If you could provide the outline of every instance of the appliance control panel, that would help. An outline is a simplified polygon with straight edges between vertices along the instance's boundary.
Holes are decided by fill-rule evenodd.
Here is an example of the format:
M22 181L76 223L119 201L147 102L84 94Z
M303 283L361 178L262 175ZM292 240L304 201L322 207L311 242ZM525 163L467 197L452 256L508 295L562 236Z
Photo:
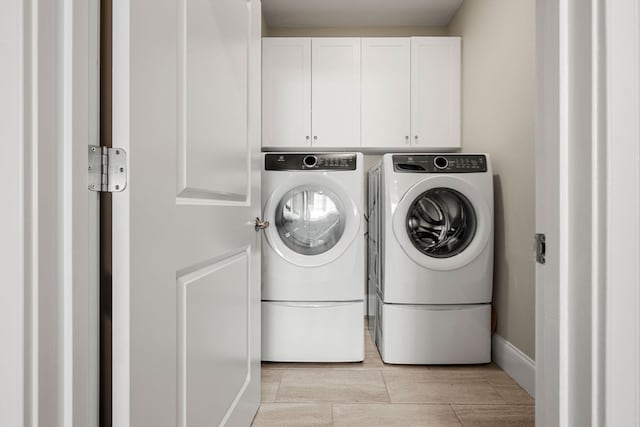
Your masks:
M432 154L428 155L393 155L393 163L394 171L400 173L472 173L487 172L487 165L486 156L481 154Z
M351 171L356 170L356 154L344 153L300 153L282 154L274 153L265 155L265 170L272 171L302 171L306 170L337 171Z

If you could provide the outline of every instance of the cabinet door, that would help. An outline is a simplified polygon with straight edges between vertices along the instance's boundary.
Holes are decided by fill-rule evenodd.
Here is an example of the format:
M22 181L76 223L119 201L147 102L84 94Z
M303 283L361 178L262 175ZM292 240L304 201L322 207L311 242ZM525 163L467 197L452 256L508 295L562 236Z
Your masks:
M312 116L313 136L312 145L320 147L360 147L360 38L321 38L312 40Z
M460 147L460 37L413 37L411 41L412 68L411 77L411 113L412 143L416 148L423 147L427 149L454 149Z
M362 38L361 111L362 147L408 147L410 142L410 38Z
M263 50L263 62L262 69L263 87L262 110L263 136L262 145L266 147L302 147L310 145L311 129L311 38L263 38L262 46Z

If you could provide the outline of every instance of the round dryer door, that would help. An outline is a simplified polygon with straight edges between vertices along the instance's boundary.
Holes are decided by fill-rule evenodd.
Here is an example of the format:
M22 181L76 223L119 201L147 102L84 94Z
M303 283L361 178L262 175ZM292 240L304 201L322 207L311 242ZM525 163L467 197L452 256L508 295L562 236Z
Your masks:
M268 199L265 205L264 218L271 218L273 226L265 229L265 236L270 246L287 261L300 266L309 267L324 265L337 259L351 244L356 239L361 222L360 213L354 202L338 184L329 179L309 178L301 177L294 187L283 185L275 189Z
M453 177L438 176L425 179L412 186L402 197L393 213L393 231L398 242L407 255L414 261L424 267L436 270L452 270L466 265L478 256L486 246L490 238L493 225L493 219L487 203L481 196L477 188L467 181Z
M336 245L344 233L345 225L345 209L340 200L331 190L307 187L298 187L285 194L277 205L275 215L275 227L281 239L288 248L297 253L304 255L318 255L326 252Z

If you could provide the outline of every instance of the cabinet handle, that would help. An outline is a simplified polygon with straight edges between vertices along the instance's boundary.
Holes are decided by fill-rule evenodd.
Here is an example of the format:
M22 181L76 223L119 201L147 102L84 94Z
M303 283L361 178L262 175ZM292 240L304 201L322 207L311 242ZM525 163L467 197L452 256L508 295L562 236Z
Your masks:
M305 138L306 141L309 141L310 140L310 136L307 135Z
M313 136L313 140L316 141L318 140L318 137L317 136Z
M418 135L415 135L414 138L416 144L418 144L419 139Z
M409 138L408 134L407 136L406 134L405 139L406 144L409 144L410 143Z

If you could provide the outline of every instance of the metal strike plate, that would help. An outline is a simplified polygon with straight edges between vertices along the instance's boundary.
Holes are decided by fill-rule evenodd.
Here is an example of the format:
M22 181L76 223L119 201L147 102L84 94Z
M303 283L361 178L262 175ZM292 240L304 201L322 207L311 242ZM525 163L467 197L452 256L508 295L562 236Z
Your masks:
M538 232L535 236L535 249L536 261L541 264L546 264L546 235Z

